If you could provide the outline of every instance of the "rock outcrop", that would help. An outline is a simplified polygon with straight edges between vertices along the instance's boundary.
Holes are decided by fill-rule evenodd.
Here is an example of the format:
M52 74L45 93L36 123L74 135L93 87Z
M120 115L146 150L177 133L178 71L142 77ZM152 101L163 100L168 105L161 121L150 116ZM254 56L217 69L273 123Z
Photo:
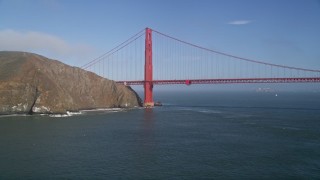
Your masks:
M86 71L76 67L72 67L55 60L51 60L42 56L35 54L23 52L14 52L2 51L0 54L0 114L21 114L44 113L65 113L68 111L78 111L84 109L119 107L130 107L141 106L141 100L135 92L129 87L117 84L113 81L101 77L91 72Z

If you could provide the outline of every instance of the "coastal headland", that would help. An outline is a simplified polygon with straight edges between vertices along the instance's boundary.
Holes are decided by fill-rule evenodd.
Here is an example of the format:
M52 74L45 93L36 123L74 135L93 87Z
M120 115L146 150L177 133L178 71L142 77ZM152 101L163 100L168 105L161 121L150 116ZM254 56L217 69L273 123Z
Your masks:
M59 61L50 59L40 55L25 52L7 51L0 51L0 115L15 114L63 114L69 111L77 111L86 109L105 108L111 108L115 107L126 108L141 106L141 99L131 87L117 84L113 81L99 76L95 73L67 65Z

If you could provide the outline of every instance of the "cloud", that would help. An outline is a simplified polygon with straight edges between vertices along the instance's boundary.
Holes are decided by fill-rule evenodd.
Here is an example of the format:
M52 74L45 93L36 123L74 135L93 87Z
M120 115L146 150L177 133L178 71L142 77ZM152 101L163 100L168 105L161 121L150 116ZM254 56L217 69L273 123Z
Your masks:
M54 58L58 57L67 59L72 58L82 57L93 50L90 46L82 44L72 44L56 36L44 33L31 31L23 32L7 29L9 30L0 30L0 50L17 51L24 51L38 53L45 55L54 56L48 58Z
M237 21L232 21L227 23L227 24L234 25L246 25L251 23L254 21L248 20L235 20Z

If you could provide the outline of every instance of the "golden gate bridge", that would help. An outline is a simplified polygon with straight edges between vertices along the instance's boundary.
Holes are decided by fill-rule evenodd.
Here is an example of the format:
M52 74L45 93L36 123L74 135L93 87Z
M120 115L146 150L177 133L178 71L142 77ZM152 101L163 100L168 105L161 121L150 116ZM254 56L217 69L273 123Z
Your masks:
M154 106L153 95L153 85L186 84L186 85L197 84L219 84L242 83L320 83L320 70L302 68L264 62L241 57L199 46L179 39L149 28L142 30L111 50L99 57L85 64L80 68L94 72L100 76L113 80L120 84L129 85L144 85L144 106Z

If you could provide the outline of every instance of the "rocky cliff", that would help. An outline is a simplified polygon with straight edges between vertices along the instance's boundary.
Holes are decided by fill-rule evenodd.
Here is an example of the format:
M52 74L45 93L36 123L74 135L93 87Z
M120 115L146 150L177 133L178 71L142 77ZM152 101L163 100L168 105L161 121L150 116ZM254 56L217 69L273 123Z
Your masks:
M135 92L129 87L117 84L113 81L103 78L91 72L86 71L76 67L72 67L55 60L51 60L45 57L35 54L23 52L14 52L0 51L0 114L21 114L44 113L66 113L66 111L76 111L84 109L119 107L128 107L141 106L141 100Z

